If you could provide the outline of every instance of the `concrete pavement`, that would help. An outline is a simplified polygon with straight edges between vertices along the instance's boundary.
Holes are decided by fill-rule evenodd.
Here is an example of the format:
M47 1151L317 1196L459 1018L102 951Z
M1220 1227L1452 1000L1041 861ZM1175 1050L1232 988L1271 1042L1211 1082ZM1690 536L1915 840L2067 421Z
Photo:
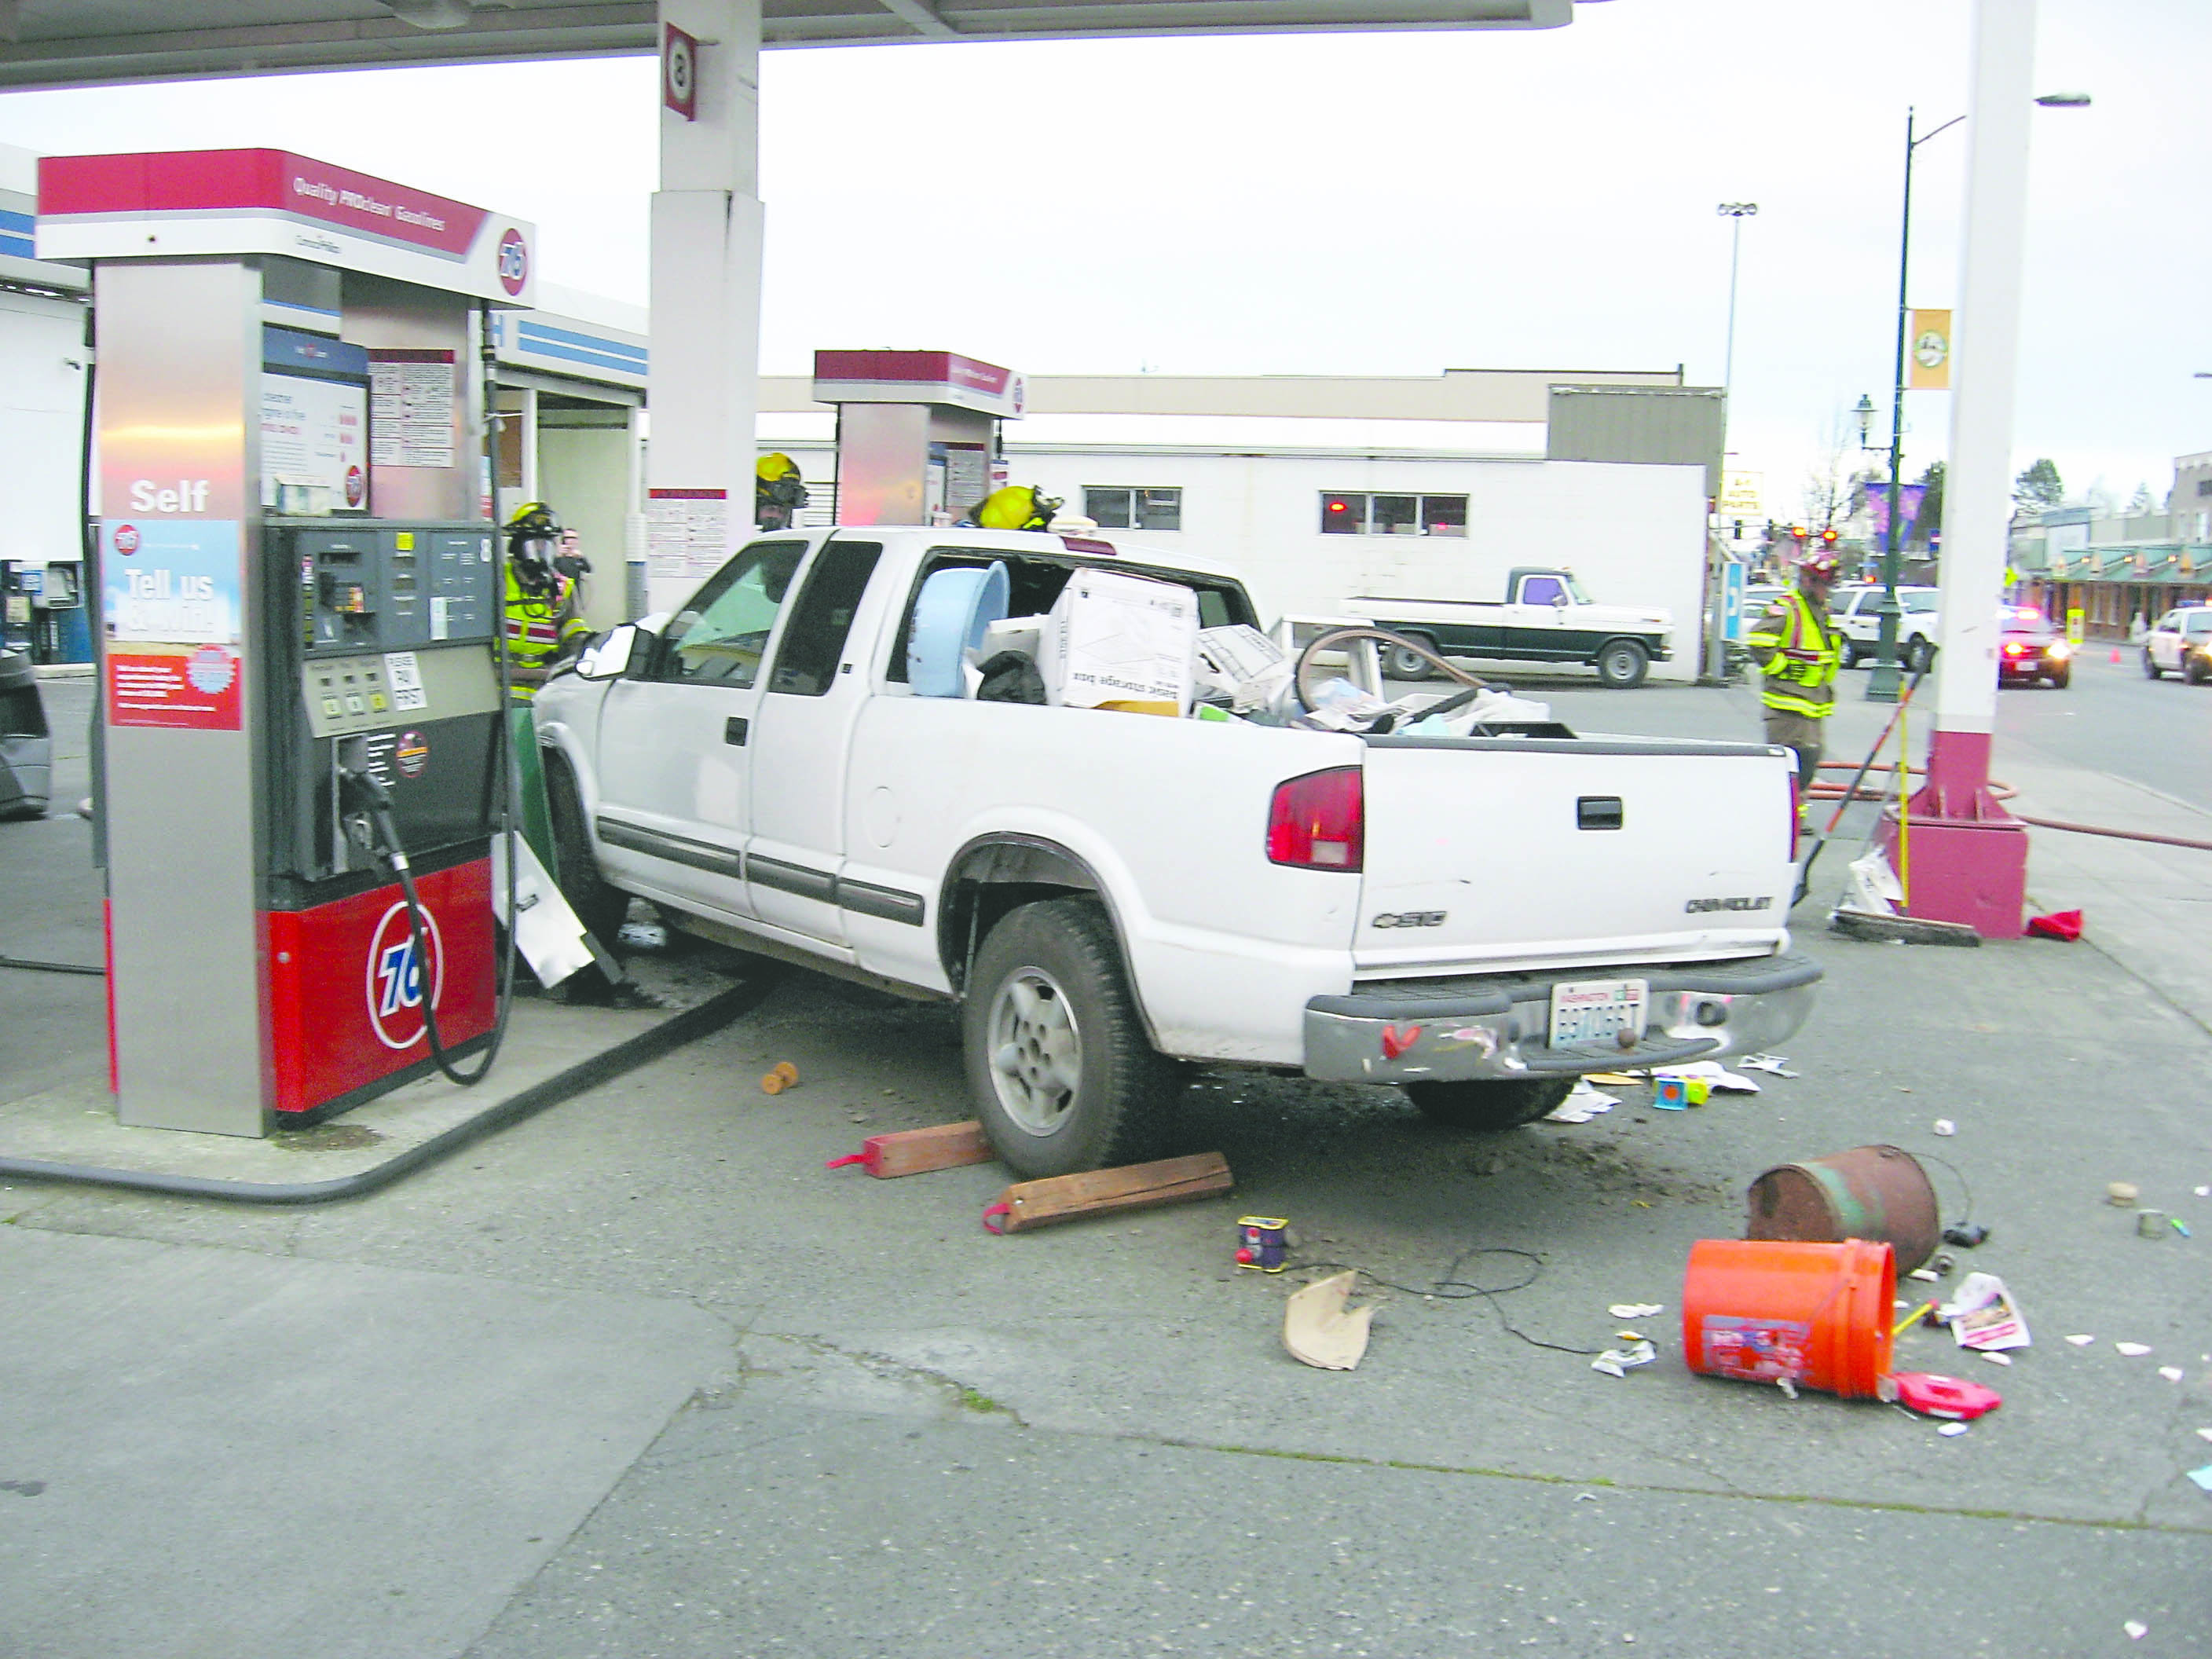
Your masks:
M820 1166L869 1133L966 1115L953 1030L943 1012L796 975L747 1020L364 1200L281 1213L24 1183L0 1188L9 1336L0 1351L0 1599L40 1655L346 1654L959 1656L1012 1645L1048 1655L1711 1652L1751 1644L1806 1654L2203 1652L2212 1646L2211 1499L2185 1478L2211 1455L2212 1310L2203 1295L2212 1217L2204 929L2159 931L2212 854L2039 834L2032 875L2038 902L2087 912L2086 939L1941 951L1831 940L1820 921L1843 872L1838 848L1796 922L1830 974L1815 1021L1787 1048L1799 1076L1684 1114L1652 1111L1637 1090L1605 1118L1486 1138L1432 1130L1393 1091L1220 1075L1191 1091L1182 1145L1224 1151L1240 1180L1233 1200L998 1239L975 1224L1006 1176L989 1165L884 1183ZM1955 1440L1896 1410L1692 1377L1680 1365L1677 1312L1689 1243L1741 1232L1743 1184L1772 1164L1875 1141L1927 1156L1948 1217L1994 1229L1964 1263L2004 1275L2036 1336L2008 1370L1908 1332L1901 1362L1993 1383L2006 1405ZM1247 1210L1291 1217L1304 1259L1351 1262L1390 1282L1359 1370L1315 1373L1280 1352L1281 1279L1234 1270L1230 1223ZM2126 816L2212 840L2212 820L2000 739L1997 769L2050 817ZM1543 690L1572 722L1712 735L1757 729L1743 690ZM1609 1303L1649 1300L1661 1362L1613 1380L1575 1352L1613 1341ZM2102 1192L2118 1178L2196 1229L2146 1242ZM1847 702L1831 748L1860 753L1886 712ZM770 1098L753 1080L779 1058L799 1064L802 1086ZM1468 1249L1454 1277L1495 1296L1421 1295Z

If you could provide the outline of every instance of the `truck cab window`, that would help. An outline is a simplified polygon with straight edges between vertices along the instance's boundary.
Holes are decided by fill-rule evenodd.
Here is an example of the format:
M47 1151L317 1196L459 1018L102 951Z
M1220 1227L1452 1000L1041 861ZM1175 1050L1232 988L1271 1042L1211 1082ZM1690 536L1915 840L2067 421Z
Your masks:
M755 684L767 643L793 578L805 554L805 542L759 543L741 550L667 626L654 677L659 680L746 688Z
M1567 593L1564 585L1558 578L1550 576L1533 576L1524 580L1521 596L1522 603L1534 605L1560 605L1566 602Z
M825 544L810 570L785 632L767 689L772 692L816 697L826 693L836 678L854 618L883 549L880 543L833 540Z

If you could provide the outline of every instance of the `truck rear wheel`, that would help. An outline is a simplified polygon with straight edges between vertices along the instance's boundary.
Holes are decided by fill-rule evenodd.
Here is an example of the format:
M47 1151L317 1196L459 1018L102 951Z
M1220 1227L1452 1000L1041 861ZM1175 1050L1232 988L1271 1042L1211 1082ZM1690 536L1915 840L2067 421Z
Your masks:
M1539 1120L1558 1107L1572 1091L1575 1080L1571 1077L1505 1080L1409 1083L1402 1086L1414 1105L1431 1121L1453 1128L1503 1132Z
M966 1068L979 1119L1000 1159L1022 1177L1035 1179L1143 1161L1157 1154L1180 1070L1152 1048L1129 992L1112 929L1097 904L1085 898L1035 902L1010 912L988 936L971 965L961 1016Z
M1611 689L1632 689L1644 683L1650 659L1645 649L1637 640L1621 639L1607 641L1594 660L1601 683Z

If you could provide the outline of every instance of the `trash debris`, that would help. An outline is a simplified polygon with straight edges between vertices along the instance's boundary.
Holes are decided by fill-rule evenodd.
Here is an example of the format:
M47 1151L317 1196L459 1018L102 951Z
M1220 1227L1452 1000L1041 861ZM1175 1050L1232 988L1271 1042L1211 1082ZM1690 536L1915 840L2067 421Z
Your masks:
M1930 1269L1923 1267L1912 1270L1905 1276L1914 1279L1931 1283L1940 1282L1942 1275Z
M2208 1493L2212 1493L2212 1464L2187 1472L2190 1480Z
M992 1161L994 1154L978 1121L971 1121L867 1137L860 1152L827 1161L824 1167L832 1170L855 1164L862 1164L867 1176L879 1179L889 1179L946 1168Z
M2185 1224L2178 1218L2169 1218L2169 1224L2173 1230L2185 1239L2193 1237L2193 1234Z
M1654 1079L1654 1094L1650 1104L1656 1109L1671 1111L1686 1110L1693 1103L1690 1097L1691 1080L1674 1076L1660 1076Z
M1788 1068L1789 1063L1787 1056L1761 1053L1740 1057L1735 1063L1741 1070L1762 1072L1789 1079L1797 1078L1802 1074Z
M1623 1377L1628 1370L1643 1367L1655 1362L1657 1353L1656 1345L1647 1339L1640 1339L1624 1348L1606 1350L1591 1361L1591 1370L1616 1377Z
M1595 1085L1612 1086L1632 1086L1648 1080L1644 1078L1626 1073L1606 1072L1587 1073L1580 1080ZM2198 1188L2199 1195L2204 1194L2209 1189Z
M2193 1431L2200 1437L2209 1442L2212 1442L2212 1427L2200 1427Z
M1957 1132L1955 1124L1952 1120L1938 1118L1931 1124L1932 1133L1940 1137L1951 1137L1955 1135Z
M2148 1632L2148 1626L2136 1620L2130 1620L2123 1622L2123 1631L2133 1640L2141 1640Z
M2183 1368L2176 1366L2160 1366L2158 1373L2162 1378L2179 1385L2185 1380L2185 1373Z
M1979 1350L1979 1357L1985 1361L2002 1366L2009 1367L2014 1363L2009 1353L1995 1350Z
M2094 1334L2081 1334L2067 1335L2064 1340L2069 1343L2078 1347L2085 1346L2094 1344L2097 1339Z
M800 1079L797 1068L789 1060L779 1063L760 1079L760 1086L764 1092L772 1096L779 1094L787 1089L797 1085Z
M2166 1213L2157 1209L2143 1208L2136 1212L2136 1231L2138 1237L2149 1239L2162 1239L2168 1231Z
M1229 1191L1234 1183L1230 1169L1221 1154L1210 1152L1100 1170L1082 1172L1009 1185L999 1201L984 1210L982 1225L994 1233L1013 1233L1086 1215L1104 1214L1208 1198Z
M1936 1304L1931 1301L1923 1301L1916 1306L1903 1318L1893 1324L1892 1330L1893 1340L1934 1310Z
M1779 1390L1789 1399L1794 1401L1800 1397L1798 1391L1792 1378L1787 1376L1781 1376L1774 1379Z
M1756 1094L1761 1092L1760 1085L1748 1079L1730 1072L1715 1061L1692 1061L1651 1068L1650 1075L1656 1080L1672 1077L1690 1080L1704 1080L1713 1091Z
M2108 1183L2106 1191L2107 1203L2118 1207L2132 1208L2139 1203L2141 1191L2136 1183L2116 1181Z
M1937 1433L1947 1437L1955 1437L1968 1433L1970 1425L1966 1422L1953 1420L1944 1422L1938 1426Z
M1962 1347L1999 1350L2029 1346L2032 1340L2025 1321L2011 1300L2002 1280L1996 1275L1976 1272L1961 1281L1953 1300L1939 1310L1939 1316L1951 1328L1955 1341Z
M1544 1121L1570 1124L1583 1123L1609 1111L1618 1103L1617 1097L1605 1094L1590 1085L1587 1078L1578 1078L1573 1089L1559 1106L1546 1115Z
M2048 938L2068 943L2078 941L2083 931L2083 918L2081 910L2073 909L2030 918L2026 924L2026 933L2030 936Z
M1239 1218L1237 1224L1238 1244L1233 1258L1239 1269L1248 1269L1278 1274L1285 1268L1287 1253L1287 1219L1249 1215Z
M1977 1249L1988 1239L1990 1230L1984 1224L1962 1223L1945 1229L1942 1236L1943 1242L1964 1249Z
M665 950L669 941L669 933L665 926L656 921L631 921L622 923L616 938L620 944L633 950L652 952Z
M1368 1346L1374 1309L1372 1304L1347 1310L1345 1304L1357 1278L1356 1271L1346 1270L1293 1292L1286 1300L1282 1338L1287 1352L1304 1364L1320 1369L1349 1370L1358 1365Z
M2113 1345L2116 1352L2124 1357L2142 1357L2154 1352L2149 1346L2130 1342L2117 1342Z
M2200 1185L2193 1188L2194 1195L2200 1197L2212 1196L2212 1186Z
M1663 1304L1645 1303L1642 1304L1619 1304L1610 1305L1607 1310L1611 1317L1631 1320L1653 1317L1663 1311Z

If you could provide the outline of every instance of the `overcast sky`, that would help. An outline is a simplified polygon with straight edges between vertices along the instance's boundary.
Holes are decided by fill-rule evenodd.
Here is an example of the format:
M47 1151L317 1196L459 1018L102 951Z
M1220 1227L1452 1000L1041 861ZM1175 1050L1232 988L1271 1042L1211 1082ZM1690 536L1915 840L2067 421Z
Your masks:
M1743 227L1731 445L1784 519L1862 392L1888 417L1905 110L1917 106L1924 130L1965 109L1968 0L1863 0L1850 7L1741 0L1587 0L1559 31L1133 40L774 52L763 60L762 192L769 208L763 368L803 373L816 347L933 346L1048 373L1432 374L1447 367L1686 370L1696 384L1722 379L1729 282L1729 200L1759 204ZM2037 112L2016 466L2049 454L2076 495L2097 480L2123 501L2142 482L2163 501L2175 455L2212 447L2211 311L2212 216L2203 206L2212 6L2204 0L2043 0L2038 85L2093 94L2094 108ZM0 140L48 153L261 145L289 149L538 221L544 279L642 304L658 106L656 65L641 58L0 94ZM1954 301L1966 128L1926 144L1916 162L1912 304ZM1907 394L1907 477L1943 451L1948 396Z

